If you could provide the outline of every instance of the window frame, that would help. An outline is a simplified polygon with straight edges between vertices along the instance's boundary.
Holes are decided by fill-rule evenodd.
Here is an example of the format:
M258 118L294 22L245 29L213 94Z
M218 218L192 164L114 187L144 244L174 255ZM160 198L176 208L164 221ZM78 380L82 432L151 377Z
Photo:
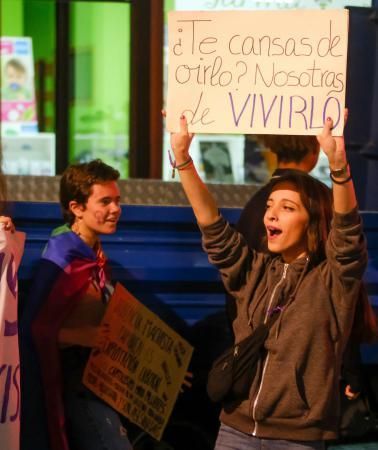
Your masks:
M110 3L129 3L131 7L131 17L130 106L129 116L130 126L129 178L151 178L162 179L162 154L163 126L161 112L163 96L163 0L95 0ZM55 129L56 137L56 174L62 173L69 163L69 145L70 75L71 71L70 62L70 24L71 4L75 2L89 2L94 0L55 0L56 7L55 14L56 39Z

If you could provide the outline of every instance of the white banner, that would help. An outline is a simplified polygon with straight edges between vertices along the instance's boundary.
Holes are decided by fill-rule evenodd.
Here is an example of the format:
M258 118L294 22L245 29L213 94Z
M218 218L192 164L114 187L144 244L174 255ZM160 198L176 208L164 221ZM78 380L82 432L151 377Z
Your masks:
M6 450L19 450L20 412L20 373L18 339L18 321L17 314L18 294L17 271L20 263L24 248L25 234L20 232L12 233L2 230L4 225L0 224L0 337L0 448Z

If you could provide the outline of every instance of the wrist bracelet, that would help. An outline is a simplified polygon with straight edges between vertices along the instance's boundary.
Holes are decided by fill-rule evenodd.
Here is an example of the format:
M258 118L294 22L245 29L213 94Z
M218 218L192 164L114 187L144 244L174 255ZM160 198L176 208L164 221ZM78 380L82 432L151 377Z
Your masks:
M349 165L347 162L342 168L332 170L331 168L330 171L330 175L337 177L337 178L347 174L348 173L348 169Z
M175 167L179 171L189 169L192 164L193 164L193 161L191 157L189 157L189 159L185 162Z
M352 179L352 176L350 175L346 178L340 181L335 179L332 174L332 171L330 174L330 177L333 183L340 185L345 184L348 182Z
M193 163L191 156L189 156L188 160L178 165L176 163L172 158L170 151L168 149L168 152L170 164L172 168L172 178L175 178L175 170L182 170L188 166Z

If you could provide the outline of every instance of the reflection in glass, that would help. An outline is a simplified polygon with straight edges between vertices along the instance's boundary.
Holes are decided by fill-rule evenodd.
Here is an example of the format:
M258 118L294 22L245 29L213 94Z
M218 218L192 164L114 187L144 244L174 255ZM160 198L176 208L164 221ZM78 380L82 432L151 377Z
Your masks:
M70 161L86 161L96 158L100 158L120 171L122 179L128 177L130 78L130 5L119 3L77 2L71 4L70 42L72 51L70 64L71 68L70 147Z
M5 174L28 175L55 175L55 18L55 2L42 0L1 0L0 5L1 35L1 56L2 78L1 101L2 167Z

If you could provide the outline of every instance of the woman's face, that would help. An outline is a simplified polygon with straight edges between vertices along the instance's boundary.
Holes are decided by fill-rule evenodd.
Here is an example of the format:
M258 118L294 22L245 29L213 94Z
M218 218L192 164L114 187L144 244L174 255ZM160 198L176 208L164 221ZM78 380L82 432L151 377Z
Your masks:
M266 230L268 247L269 251L276 253L281 254L285 262L289 263L294 260L307 254L307 230L309 223L309 215L301 200L300 194L296 186L288 180L275 185L268 199L266 211L264 217L264 223Z
M113 234L116 230L118 221L121 213L120 202L120 193L118 185L115 181L111 181L100 184L93 184L92 191L85 206L80 206L79 211L74 214L79 217L78 224L78 230L85 240L89 242L97 239L97 235L102 234Z

